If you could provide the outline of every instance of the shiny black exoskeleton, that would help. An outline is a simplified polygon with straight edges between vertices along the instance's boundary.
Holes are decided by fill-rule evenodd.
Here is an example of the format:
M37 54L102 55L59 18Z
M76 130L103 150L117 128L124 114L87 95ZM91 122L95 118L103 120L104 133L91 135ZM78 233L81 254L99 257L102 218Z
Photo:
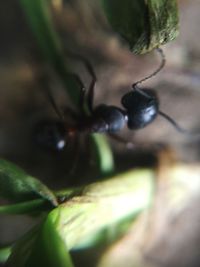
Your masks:
M91 131L93 128L93 132L115 133L121 130L127 122L127 127L131 130L137 130L145 127L153 121L157 116L159 112L159 103L156 94L153 90L149 89L142 89L137 90L136 88L123 96L121 102L124 110L120 108L113 106L101 105L97 107L92 115L94 118L94 125L91 125Z
M127 119L127 117L126 112L119 108L118 107L106 105L102 104L102 105L97 106L92 114L91 119L91 124L89 125L91 132L96 133L115 133L121 130L125 126Z
M128 128L132 130L135 130L143 128L149 124L157 117L159 110L159 104L158 99L155 92L153 90L149 89L145 89L138 91L136 90L129 92L123 96L121 102L125 109L126 109L128 121Z
M105 105L103 104L98 106L94 109L90 115L77 116L77 121L74 122L73 125L66 125L61 121L51 121L41 122L37 127L36 135L37 137L37 142L41 145L46 147L52 150L62 150L65 145L65 141L70 131L74 133L86 132L93 133L106 133L115 134L121 130L127 125L128 129L135 130L143 128L152 122L157 116L159 111L159 107L158 100L154 91L149 89L139 90L134 89L123 96L121 102L124 109L114 106Z
M61 150L65 147L66 139L66 129L63 123L64 122L62 122L58 120L43 120L39 123L38 123L34 130L34 137L36 141L41 147L51 150L57 151Z
M52 98L50 100L59 116L61 120L55 121L48 121L40 123L37 128L36 133L37 142L41 145L52 150L62 150L67 142L66 139L73 136L78 133L84 132L91 133L104 133L115 134L121 130L126 126L131 130L137 130L145 127L154 121L159 114L167 120L180 132L184 133L187 132L178 125L175 121L166 114L159 110L159 100L154 90L145 88L138 87L139 84L154 76L164 67L165 61L165 57L162 50L158 48L158 51L162 57L162 61L159 67L150 75L132 85L132 90L122 96L121 103L123 108L102 104L94 108L93 107L93 103L94 87L97 79L92 67L89 62L85 58L76 55L85 65L92 78L92 80L88 91L87 98L85 96L85 90L82 90L81 100L82 98L81 107L81 112L78 114L71 110L70 111L74 118L74 122L71 124L67 124L58 110ZM86 102L89 112L86 114L83 107ZM83 89L84 86L78 77L78 79Z

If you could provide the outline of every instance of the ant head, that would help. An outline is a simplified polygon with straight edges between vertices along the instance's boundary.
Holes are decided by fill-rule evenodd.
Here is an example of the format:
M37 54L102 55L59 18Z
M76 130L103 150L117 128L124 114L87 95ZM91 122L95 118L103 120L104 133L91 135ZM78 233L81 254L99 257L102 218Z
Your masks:
M155 92L153 90L149 89L137 89L128 93L123 96L121 102L123 106L127 111L128 123L128 128L132 130L135 130L143 128L149 124L157 117L159 110L159 104L158 99Z
M139 88L138 85L151 78L157 74L164 66L166 61L165 56L161 48L155 49L158 51L162 59L160 65L153 73L146 77L138 81L132 85L133 91L128 93L123 96L121 102L126 111L128 123L128 128L131 129L136 130L144 127L151 123L155 118L159 115L169 122L177 131L191 138L191 137L196 138L200 138L200 132L191 132L181 127L177 124L175 120L165 113L159 110L159 101L157 96L154 90L145 88Z
M140 84L156 75L164 66L166 61L165 56L162 50L163 49L157 48L157 53L158 51L160 55L162 60L158 68L149 75L146 77L138 81L134 84L132 85L133 91L132 91L128 93L123 96L121 102L123 106L126 110L128 119L128 128L134 130L140 129L143 128L152 122L157 116L159 112L159 102L156 94L153 90L145 88L146 89L140 89L137 84Z

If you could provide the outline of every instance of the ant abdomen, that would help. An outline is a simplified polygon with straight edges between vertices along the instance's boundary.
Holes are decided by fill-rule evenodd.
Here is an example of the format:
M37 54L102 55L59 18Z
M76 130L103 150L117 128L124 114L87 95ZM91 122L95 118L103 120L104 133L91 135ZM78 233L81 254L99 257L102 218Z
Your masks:
M34 137L39 145L49 150L56 151L60 151L64 149L66 142L66 130L64 125L63 122L56 120L47 120L39 122L35 129L34 136Z
M140 89L136 87L133 91L129 92L123 96L121 102L123 106L126 110L127 111L128 123L128 128L132 130L135 130L143 128L149 124L157 117L159 110L159 102L156 94L153 90L145 88L146 89Z
M120 131L125 125L127 121L127 117L124 111L119 108L114 106L110 106L102 104L102 105L97 106L94 111L93 118L95 118L95 121L98 122L98 118L100 123L96 128L95 126L94 132L103 132L114 133Z

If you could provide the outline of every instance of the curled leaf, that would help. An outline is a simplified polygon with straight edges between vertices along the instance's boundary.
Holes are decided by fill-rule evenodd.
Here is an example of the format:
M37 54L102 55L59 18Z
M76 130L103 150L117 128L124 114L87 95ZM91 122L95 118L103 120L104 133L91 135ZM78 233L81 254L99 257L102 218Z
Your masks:
M1 159L0 162L0 196L1 196L11 201L22 202L20 201L25 201L33 199L41 198L49 201L52 205L57 205L57 201L56 198L50 189L39 181L33 177L30 176L20 168L18 167L14 164L7 161Z
M114 31L118 32L128 43L131 50L135 53L143 53L147 52L176 38L178 34L178 13L177 4L176 0L147 0L149 1L141 0L101 0L104 10L109 22L112 27Z
M60 235L64 240L68 248L71 249L92 245L97 235L106 228L130 216L134 216L147 208L151 204L154 187L154 174L152 170L135 170L124 173L105 181L86 186L81 196L77 196L59 206L60 216L57 222L57 229ZM48 215L54 219L54 211L57 215L57 208Z
M11 267L36 267L34 266L41 267L45 266L48 267L53 267L57 266L62 267L73 267L73 263L72 263L70 255L66 246L56 230L56 222L59 218L59 211L54 212L54 219L48 217L39 227L36 227L31 231L13 247L12 252L7 262L6 266Z
M35 36L41 50L46 60L58 75L61 79L73 104L78 105L79 101L79 95L80 91L79 84L74 76L70 74L70 68L65 62L61 44L59 36L56 31L53 24L51 12L50 7L50 1L46 0L21 0L21 4L23 8L27 18L27 20Z

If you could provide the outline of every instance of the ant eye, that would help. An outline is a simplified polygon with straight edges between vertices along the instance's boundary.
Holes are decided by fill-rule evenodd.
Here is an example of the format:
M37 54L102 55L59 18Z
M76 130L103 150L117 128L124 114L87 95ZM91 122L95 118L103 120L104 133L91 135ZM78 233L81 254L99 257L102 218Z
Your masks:
M128 128L131 129L135 130L140 129L146 126L152 122L157 116L159 111L159 105L158 100L156 94L153 90L147 89L138 89L140 90L135 90L128 93L124 95L121 101L121 102L123 106L127 111L128 119Z
M37 126L35 130L34 136L37 143L41 146L47 149L51 150L58 151L62 150L65 146L65 137L66 133L64 125L61 122L57 121L41 121Z

